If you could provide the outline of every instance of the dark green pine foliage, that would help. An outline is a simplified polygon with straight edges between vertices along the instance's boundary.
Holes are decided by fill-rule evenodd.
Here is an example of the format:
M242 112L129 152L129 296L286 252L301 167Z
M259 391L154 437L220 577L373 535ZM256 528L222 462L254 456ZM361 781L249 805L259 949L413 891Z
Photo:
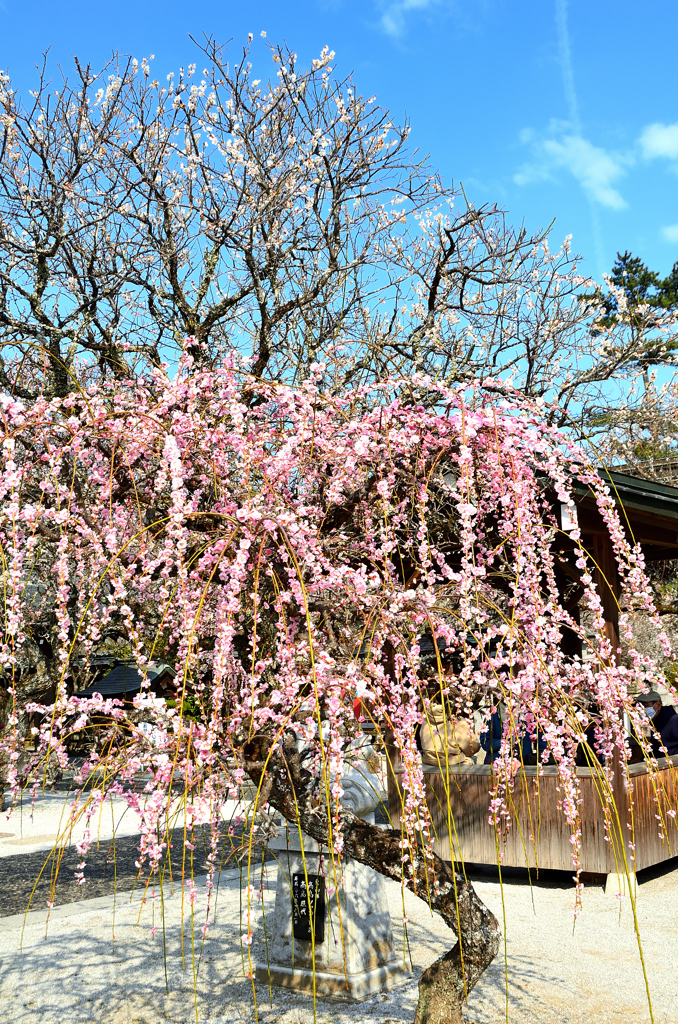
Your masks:
M678 307L678 261L674 264L670 273L661 283L659 291L659 295L663 308L672 309Z
M644 305L660 310L673 309L678 303L678 262L675 263L670 274L662 280L655 271L651 271L639 257L635 257L627 251L622 254L617 252L617 257L609 278L615 286L623 288L627 298L630 309ZM605 301L606 307L610 313L617 313L617 302L615 297L608 295Z
M667 277L662 278L639 258L626 251L618 254L609 277L612 284L624 291L627 301L626 330L622 336L621 346L629 355L617 368L617 374L629 370L640 371L648 389L650 384L650 368L677 365L678 339L657 330L668 314L678 311L678 261ZM643 473L647 473L648 463L675 458L678 445L678 421L663 415L661 428L657 434L658 417L648 416L648 409L642 403L635 408L623 411L604 406L592 412L589 418L589 427L599 430L619 425L621 419L636 437L635 443L631 443L631 460L639 464ZM583 299L602 301L604 313L598 320L597 334L620 323L619 303L615 294L598 292ZM626 459L630 455L627 444ZM610 351L611 356L618 354Z
M672 339L652 334L653 328L660 326L664 313L678 309L678 262L676 262L668 276L662 279L656 272L649 269L641 259L627 251L618 254L609 278L616 287L623 289L627 298L631 329L638 332L639 352L634 364L646 374L650 367L676 363L674 353L678 350L678 339ZM609 291L603 298L605 314L599 322L602 327L611 326L618 321L619 311L617 297ZM648 308L657 311L656 316L648 315Z

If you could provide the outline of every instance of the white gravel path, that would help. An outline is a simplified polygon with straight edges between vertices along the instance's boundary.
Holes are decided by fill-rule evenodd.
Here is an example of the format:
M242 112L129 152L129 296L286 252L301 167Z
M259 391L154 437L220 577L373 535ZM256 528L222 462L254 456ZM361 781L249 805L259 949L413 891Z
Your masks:
M61 847L75 845L83 836L86 824L84 815L72 825L68 825L73 797L63 791L41 793L33 802L29 796L17 805L0 813L0 857L8 857L20 854L51 850L57 844ZM139 818L122 796L111 796L104 801L93 816L89 828L95 842L109 840L114 834L119 837L139 834ZM235 801L225 801L222 811L223 820L229 820L239 813L244 813L243 806ZM85 794L80 806L89 798ZM179 818L177 824L183 824L183 819Z
M82 838L85 827L84 818L70 828L69 821L71 799L69 794L62 792L48 793L41 793L33 803L29 796L14 808L0 813L0 857L9 857L24 853L51 850L57 842L61 846L73 845ZM126 800L117 796L108 799L94 816L91 823L91 833L101 840L109 839L114 833L121 837L138 833L139 829L137 816L129 809Z
M249 1024L255 1020L251 986L239 944L240 880L235 872L222 873L214 923L206 939L197 979L197 1012L193 983L189 903L184 900L184 966L181 960L181 895L165 889L166 988L160 901L119 894L114 913L112 896L54 908L47 930L44 911L0 920L0 1020L21 1024L192 1024ZM506 917L510 1024L649 1024L650 1018L629 900L617 901L596 888L585 889L583 911L573 931L573 887L541 883L531 890L524 882L508 882L503 888ZM678 866L639 885L637 908L656 1024L678 1024L678 981L675 952L678 921ZM440 920L431 917L422 901L406 896L409 939L415 970L414 980L389 994L363 1004L317 1003L316 1024L394 1024L413 1020L417 974L449 945L449 934ZM503 953L471 996L466 1019L474 1024L497 1024L506 1019ZM274 990L272 1006L267 988L258 985L259 1020L267 1024L312 1024L312 1000ZM490 880L477 882L478 893L501 918L502 892L497 882ZM392 916L399 929L403 910L399 886L389 883ZM199 879L199 895L194 911L197 948L205 898L204 881ZM264 958L260 912L251 956ZM276 869L270 871L264 906L272 913Z

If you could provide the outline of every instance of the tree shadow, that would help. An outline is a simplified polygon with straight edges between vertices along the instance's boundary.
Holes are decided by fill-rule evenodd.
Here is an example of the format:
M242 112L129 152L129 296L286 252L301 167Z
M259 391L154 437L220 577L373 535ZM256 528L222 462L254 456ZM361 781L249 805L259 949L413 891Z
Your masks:
M0 857L0 918L46 908L49 899L58 906L146 886L149 871L138 868L140 836L136 835L119 836L93 843L88 855L82 885L75 876L81 858L74 846L59 847L51 850ZM184 876L207 874L211 834L208 826L197 826L193 831L192 856L184 857L184 828L179 826L161 837L169 845L162 862L164 878L180 879ZM248 835L241 830L224 830L220 835L217 847L216 863L221 870L235 867L248 857ZM261 863L261 845L257 843L252 848L253 863Z
M203 943L202 933L206 893L203 879L198 879L198 898L192 907L188 892L176 888L172 895L169 884L163 888L162 900L156 886L156 898L125 895L116 904L99 910L84 903L70 916L53 915L45 929L45 914L29 914L25 926L10 921L0 929L0 991L4 1007L11 1007L11 1020L17 1024L103 1022L118 1024L168 1019L195 1020L196 1001L201 1021L206 1007L242 1008L244 1019L250 1019L253 999L246 948L240 945L240 878L222 881L212 903L215 920ZM256 907L253 916L258 919L261 913ZM253 948L253 960L261 951Z

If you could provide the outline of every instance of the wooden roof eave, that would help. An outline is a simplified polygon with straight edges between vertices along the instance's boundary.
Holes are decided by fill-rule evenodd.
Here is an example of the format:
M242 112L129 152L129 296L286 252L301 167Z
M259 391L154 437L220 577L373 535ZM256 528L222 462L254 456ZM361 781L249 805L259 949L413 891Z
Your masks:
M678 488L643 480L611 471L602 471L601 475L610 488L630 538L640 543L646 558L651 561L663 560L678 557ZM574 489L580 527L582 535L608 533L598 510L596 500L590 488L582 483L576 483Z

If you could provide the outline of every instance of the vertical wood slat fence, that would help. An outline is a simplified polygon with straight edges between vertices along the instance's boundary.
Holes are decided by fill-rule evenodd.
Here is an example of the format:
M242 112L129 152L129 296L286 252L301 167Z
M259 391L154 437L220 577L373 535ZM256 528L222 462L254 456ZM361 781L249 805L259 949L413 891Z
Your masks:
M448 788L446 777L436 768L424 767L426 798L434 828L434 850L442 859L482 865L497 865L501 851L501 866L573 871L571 833L561 806L556 767L526 767L518 772L509 795L512 823L504 835L497 836L494 825L489 823L492 782L490 765L453 766L450 771ZM678 756L660 761L660 771L654 780L643 763L627 767L633 789L631 801L625 798L618 817L606 798L600 774L588 768L576 769L581 789L580 817L581 827L581 870L587 873L604 874L634 872L678 856L678 826L667 810L678 807ZM400 828L402 797L402 771L393 748L389 749L389 811L393 827ZM627 866L621 850L619 820L625 833ZM606 813L612 823L611 840L606 837ZM633 830L623 827L628 821L633 823ZM635 841L635 864L633 854L630 843ZM662 828L657 815L664 818Z
M573 871L570 829L559 806L561 798L555 767L525 768L518 773L510 793L512 825L499 839L488 819L492 785L491 766L473 765L452 767L448 783L437 768L425 767L426 798L435 831L434 849L442 858L482 865L497 865L500 853L502 866ZM576 769L580 785L581 871L600 875L638 871L678 856L678 827L667 811L678 806L678 755L660 762L661 770L654 778L643 763L627 766L615 763L611 781L616 809L606 797L600 777L590 769ZM647 562L678 558L678 488L614 471L600 473L610 487L630 542L640 544ZM594 558L596 585L602 601L605 630L619 661L619 613L620 581L610 535L587 484L575 488L578 522L584 547ZM389 759L389 809L393 826L399 828L402 793L402 771L394 748L387 744ZM562 530L553 545L570 563L579 546ZM632 786L631 801L623 779L627 772ZM580 645L575 644L569 654L581 654ZM606 831L606 813L613 828Z

